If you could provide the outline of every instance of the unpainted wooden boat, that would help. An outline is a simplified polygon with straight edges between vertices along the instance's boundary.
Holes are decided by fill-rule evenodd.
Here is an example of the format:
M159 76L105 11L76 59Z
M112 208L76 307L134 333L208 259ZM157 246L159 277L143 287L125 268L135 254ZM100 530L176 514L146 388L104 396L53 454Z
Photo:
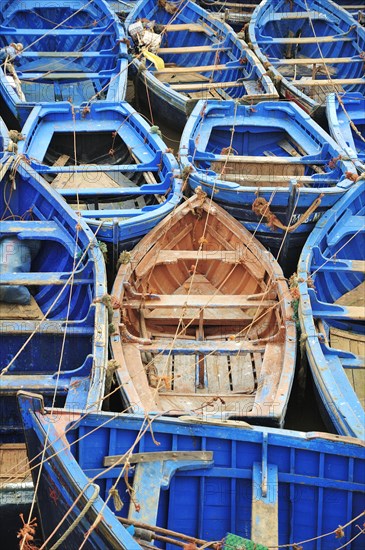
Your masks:
M247 23L250 19L254 10L260 2L259 0L235 0L231 1L219 0L198 0L198 4L202 6L203 8L219 17L226 22L237 32L241 31L245 23Z
M36 106L23 127L24 141L19 142L19 153L28 156L31 167L38 173L43 175L51 184L82 216L97 235L97 239L109 243L109 259L115 266L121 251L131 248L161 220L175 208L181 198L181 185L180 170L174 157L159 136L126 101L118 104L94 103L88 108L75 107L66 102Z
M295 271L301 249L308 235L321 215L339 199L353 184L351 176L356 179L356 168L353 163L342 159L344 153L331 137L300 108L292 102L263 102L253 107L230 102L201 101L196 106L186 125L181 138L179 154L182 165L189 177L189 186L194 189L199 186L218 203L226 209L259 239L279 260L287 275Z
M34 0L25 0L21 2L6 0L2 5L0 16L0 48L4 48L13 43L23 45L23 50L13 59L6 61L0 66L0 90L3 100L12 114L23 124L30 112L33 106L41 102L69 101L74 105L79 105L85 102L106 100L117 102L125 99L127 79L127 49L124 30L118 19L109 8L106 2L100 0L72 5L68 2L50 3L46 0L39 0L35 6Z
M298 276L300 295L299 317L308 359L325 416L338 433L365 439L365 274L365 182L362 180L351 190L329 211L324 215L311 234L303 249L298 268Z
M111 339L113 356L119 365L117 373L126 403L133 411L160 412L171 414L195 414L220 418L248 418L255 424L283 425L294 374L296 343L296 336L289 290L280 268L271 255L234 219L201 192L179 207L146 236L132 252L128 262L121 265L112 292L121 307L114 310L113 325L117 332Z
M271 75L279 91L284 98L294 100L308 112L320 119L324 113L326 96L331 92L365 92L365 80L363 68L363 52L365 48L365 29L346 11L330 0L263 0L253 13L249 27L249 38L255 52Z
M171 550L184 547L213 548L221 541L223 549L275 547L279 545L300 546L302 541L312 540L307 547L312 550L332 550L343 544L354 550L363 550L364 535L357 527L363 523L365 503L364 488L364 445L359 440L315 432L307 433L253 427L241 422L215 422L146 417L137 415L87 414L75 412L71 419L63 410L55 410L57 421L51 422L54 417L43 405L41 398L21 392L19 396L33 478L38 479L42 450L45 449L37 498L45 544L50 547L62 538L64 548L75 550L80 548L128 550L139 550L158 547Z
M342 94L344 95L329 94L327 97L327 118L330 131L332 136L345 152L348 157L354 162L360 173L365 172L365 95L357 93Z
M277 93L273 84L256 57L249 49L246 43L240 40L226 24L211 16L201 7L190 1L167 3L167 8L156 0L137 3L135 10L126 18L126 27L131 34L131 25L142 19L146 27L135 39L136 46L140 36L140 46L136 48L138 53L133 62L137 72L135 81L137 97L141 104L148 106L159 119L168 123L174 122L174 128L183 128L187 118L198 99L234 99L249 103L277 97ZM154 61L148 61L150 51L158 55L157 70ZM148 27L148 32L153 31L153 41L149 43L151 35L144 34ZM148 52L143 60L143 51Z
M16 394L19 389L27 389L43 393L46 404L100 410L106 373L108 326L106 306L98 302L106 292L106 278L104 261L96 240L89 228L60 198L47 183L24 163L9 157L1 164L0 227L1 274L0 279L0 386L1 442L7 443L18 442L22 437L21 424L16 402Z

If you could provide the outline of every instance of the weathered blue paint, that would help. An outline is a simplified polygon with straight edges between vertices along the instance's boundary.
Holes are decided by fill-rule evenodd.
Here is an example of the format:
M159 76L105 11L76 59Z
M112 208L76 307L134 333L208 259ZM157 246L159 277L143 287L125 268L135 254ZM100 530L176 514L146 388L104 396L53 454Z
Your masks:
M24 141L19 142L19 152L29 157L31 168L45 177L51 183L58 174L83 174L82 187L76 183L60 184L57 189L66 200L77 208L78 201L83 207L79 209L82 216L97 235L97 239L113 245L113 265L117 260L120 252L133 246L161 220L175 208L182 196L180 170L174 157L168 150L167 146L145 121L126 101L118 104L94 103L86 111L83 106L75 107L65 102L39 105L35 107L23 128ZM70 158L65 166L55 166L54 162L64 153ZM114 186L104 187L106 181L99 179L109 175ZM74 150L76 142L76 160Z
M118 102L125 99L127 80L127 48L124 42L125 34L123 28L117 17L102 0L85 3L78 1L71 3L62 1L52 5L45 0L25 0L21 3L8 0L3 2L0 17L0 47L2 48L13 42L23 44L25 50L15 58L15 67L25 99L21 97L4 64L0 68L0 91L3 99L12 114L23 124L33 107L41 102L70 101L75 106L87 101L113 101Z
M296 256L296 261L306 238L322 214L329 208L353 185L353 181L347 177L346 172L356 175L356 168L352 162L340 159L345 154L335 141L299 107L291 102L262 102L253 108L233 102L212 101L200 101L190 116L181 138L179 154L183 168L193 168L189 176L189 186L194 189L199 186L256 235L274 254L281 248L280 262L285 269L289 259ZM265 199L270 205L270 209L284 226L295 224L316 199L320 198L320 205L295 230L287 233L282 229L272 228L253 211L252 206L257 197ZM275 173L268 171L263 163L270 164L270 155L285 159L280 183L275 182ZM228 164L224 178L214 166L216 162L225 162L226 157L223 153L230 148L234 148L227 161L235 167L237 181L230 181L230 168ZM234 161L237 156L243 155L246 160L239 165ZM288 151L288 146L294 150L293 156Z
M348 331L363 338L364 332L364 310L363 303L351 308L335 304L336 300L362 283L365 278L364 270L365 250L365 182L360 181L330 210L324 215L311 234L304 246L298 267L300 298L299 317L308 358L319 396L334 427L340 434L354 436L364 439L365 413L362 405L347 377L345 369L364 368L364 357L359 357L348 351L344 351L331 347L329 334L331 327ZM323 320L323 329L319 329L315 319ZM309 276L312 283L308 285Z
M47 432L48 443L39 486L38 501L44 535L48 537L80 494L82 495L49 543L55 542L86 506L91 480L100 486L100 496L67 539L67 548L77 549L115 483L124 507L116 513L111 498L103 510L103 518L88 539L89 546L95 549L113 548L127 550L140 548L128 535L114 515L138 518L133 506L139 504L141 514L156 514L158 526L211 541L220 541L229 531L249 539L265 519L264 515L253 517L252 510L268 509L265 504L274 512L270 526L264 534L267 541L278 539L279 544L293 544L332 531L363 512L365 504L363 487L365 482L364 447L360 441L326 434L287 431L236 424L207 422L194 423L177 419L150 418L151 425L140 415L85 414L76 412L70 417L64 410L57 410L54 417L45 413L40 397L20 393L19 400L27 441L29 458L38 461ZM160 489L158 503L142 491L139 501L132 503L126 481L132 486L137 475L133 467L133 453L143 454L147 465L150 452L162 453L211 451L213 464L201 469L177 470L168 484L159 477L149 481L154 492ZM337 542L333 535L313 542L307 547L314 550L332 550ZM348 542L358 532L356 522L346 529L341 544ZM363 535L352 542L351 550L363 549ZM107 466L106 456L120 456L119 465ZM121 465L130 457L130 466L124 474ZM51 489L58 496L55 504L49 499ZM35 466L32 473L35 477L39 469Z
M332 136L345 152L349 159L353 161L357 167L359 173L365 171L365 143L364 139L365 129L365 90L364 94L358 93L350 93L342 94L338 97L334 94L328 94L326 104L328 125ZM356 132L352 127L351 123L356 126ZM342 104L339 103L339 98Z
M16 169L14 182L10 177L12 173L12 164L8 165L0 184L0 239L16 236L23 243L38 242L39 250L33 258L29 272L5 273L1 274L1 285L23 285L28 288L39 308L38 314L27 315L27 306L14 317L6 311L0 321L1 342L0 351L0 405L2 442L18 440L22 436L15 396L18 389L31 389L43 393L48 404L54 399L59 406L101 408L107 362L107 348L108 328L106 307L102 304L93 302L106 294L106 278L104 261L95 237L82 219L77 216L48 184L25 164L21 163ZM12 157L6 157L2 162L11 161Z
M363 75L363 61L361 55L365 48L365 29L346 11L330 0L294 0L289 4L287 0L264 0L254 11L249 26L249 39L256 54L270 71L281 95L287 99L293 99L307 111L319 118L324 112L326 97L328 87L321 90L320 86L305 86L296 83L302 78L322 80L333 79L357 79L356 82L340 82L341 87L347 92L365 92L365 79ZM286 59L309 58L307 65L303 66L285 64ZM330 62L330 58L349 58L350 62ZM312 58L320 60L314 67L311 63ZM326 58L325 69L320 59ZM334 91L333 85L329 91Z
M170 29L164 33L160 49L157 53L167 63L172 63L178 67L186 67L226 65L228 70L209 69L201 72L203 79L199 78L195 83L195 88L185 93L172 89L173 82L168 83L160 81L155 74L154 65L144 59L146 70L143 69L141 56L135 58L133 63L137 71L136 80L136 92L138 100L146 104L150 103L154 115L169 124L173 121L175 128L182 128L197 101L196 92L205 93L207 98L212 97L208 90L197 87L197 81L217 83L217 93L223 99L235 98L254 103L263 99L277 98L278 96L274 86L261 64L252 54L244 41L238 39L235 33L221 21L210 16L203 8L188 0L175 5L179 8L172 16L154 0L148 0L144 2L139 2L127 18L125 24L127 31L131 24L143 17L160 25L175 24L197 24L202 26L203 32L192 30L180 32ZM224 82L236 82L242 80L243 86L220 88ZM211 51L193 52L188 48L198 46L211 47ZM181 48L181 53L163 53L162 48L167 47Z

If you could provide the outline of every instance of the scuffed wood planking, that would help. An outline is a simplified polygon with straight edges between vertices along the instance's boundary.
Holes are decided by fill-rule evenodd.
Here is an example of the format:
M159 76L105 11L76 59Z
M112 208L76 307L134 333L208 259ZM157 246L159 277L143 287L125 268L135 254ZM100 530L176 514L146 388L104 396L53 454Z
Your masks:
M228 360L227 356L210 355L205 357L206 371L208 383L208 390L211 394L215 394L220 395L223 393L228 393L231 391L231 387L229 377L229 367Z
M233 392L250 392L254 391L255 383L253 372L253 368L250 353L242 353L235 356L230 356L230 363Z
M195 393L196 387L196 373L197 357L194 355L174 355L174 391L179 392Z

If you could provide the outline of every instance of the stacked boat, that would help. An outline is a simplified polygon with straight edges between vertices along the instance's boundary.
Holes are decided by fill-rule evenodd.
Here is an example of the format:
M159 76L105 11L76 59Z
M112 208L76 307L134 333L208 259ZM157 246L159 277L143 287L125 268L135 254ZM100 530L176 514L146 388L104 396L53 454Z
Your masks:
M329 0L284 0L240 3L146 0L128 2L99 0L77 4L8 0L0 13L0 91L3 101L0 123L0 320L2 335L0 354L0 473L2 502L23 514L18 534L21 548L185 550L296 547L330 550L338 546L359 550L364 547L365 473L364 395L365 245L364 27L351 14ZM285 422L296 371L301 384L306 377L306 356L328 433L288 431ZM181 137L175 152L163 141L166 125Z

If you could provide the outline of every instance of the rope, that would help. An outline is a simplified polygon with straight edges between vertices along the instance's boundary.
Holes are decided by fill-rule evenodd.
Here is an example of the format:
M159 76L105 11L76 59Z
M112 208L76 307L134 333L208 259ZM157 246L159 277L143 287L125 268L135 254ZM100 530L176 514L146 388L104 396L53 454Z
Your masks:
M98 485L91 483L91 486L94 487L94 492L92 496L88 500L84 508L77 517L60 538L49 550L55 550L61 546L68 537L70 535L83 519L87 513L98 497L100 489Z
M300 217L297 222L292 225L288 226L284 225L277 217L276 215L271 212L268 201L262 197L257 198L252 205L252 209L255 214L262 216L267 219L267 223L272 230L276 227L281 229L289 233L294 231L313 213L319 206L324 195L322 194L313 201L313 202L307 209Z

